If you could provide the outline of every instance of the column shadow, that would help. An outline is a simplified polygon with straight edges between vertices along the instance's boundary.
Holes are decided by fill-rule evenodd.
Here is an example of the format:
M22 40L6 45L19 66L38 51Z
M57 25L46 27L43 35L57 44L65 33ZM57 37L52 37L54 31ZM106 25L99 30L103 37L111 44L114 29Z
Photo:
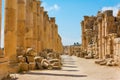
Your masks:
M43 75L54 76L58 76L71 77L87 77L87 75L79 75L67 74L61 74L49 73L36 73L38 72L34 73L36 72L32 73L34 72L30 72L26 74L35 75Z

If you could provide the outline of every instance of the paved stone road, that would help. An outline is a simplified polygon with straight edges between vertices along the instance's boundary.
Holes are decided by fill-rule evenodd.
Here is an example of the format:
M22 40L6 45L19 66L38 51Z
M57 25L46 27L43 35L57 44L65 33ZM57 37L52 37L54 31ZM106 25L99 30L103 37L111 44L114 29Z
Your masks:
M116 67L98 66L100 65L94 64L95 59L94 61L93 59L87 60L82 58L78 58L74 56L70 57L72 56L63 55L62 58L63 66L62 70L43 70L31 71L25 74L18 74L16 75L18 79L16 80L120 80L120 68Z

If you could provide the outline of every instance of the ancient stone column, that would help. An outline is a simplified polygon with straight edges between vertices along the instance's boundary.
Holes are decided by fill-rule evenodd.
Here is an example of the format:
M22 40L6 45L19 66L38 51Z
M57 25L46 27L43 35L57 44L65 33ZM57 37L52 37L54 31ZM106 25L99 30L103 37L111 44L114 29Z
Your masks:
M98 18L98 50L99 58L102 58L102 19L100 18Z
M16 61L16 48L17 42L16 37L17 39L17 33L16 35L17 31L16 33L17 29L17 0L5 0L5 27L4 36L5 34L4 39L4 52L7 57L9 57L9 60L12 62Z
M52 36L51 34L52 43L51 43L53 51L55 51L55 35L54 37L55 33L55 17L51 17L50 19L51 25L51 32Z
M50 49L54 49L53 48L52 45L53 47L52 40L53 40L52 37L52 22L50 17L49 24L49 42L50 44L49 45Z
M17 52L19 56L20 55L21 55L22 49L23 51L25 48L25 43L24 45L25 37L25 30L26 22L25 24L26 18L26 2L25 4L26 0L17 0L18 2L17 16L17 47L18 51L21 51L21 52Z
M25 34L25 46L26 50L28 48L33 48L33 0L26 0L26 21Z
M105 29L105 35L106 39L105 42L106 40L105 45L105 55L108 54L110 54L110 42L111 40L109 34L113 33L111 32L114 31L114 25L113 27L114 22L113 11L112 10L108 10L104 12L103 11L104 17L104 21L105 25L104 23L105 27L104 25Z
M44 49L47 49L47 38L46 34L47 28L47 11L44 12L43 22L44 26L43 29L44 27L43 31L44 41L43 40Z
M41 50L45 49L44 48L44 18L43 20L44 16L44 8L42 7L40 7L40 20L39 25L40 23L40 39L41 41L39 45L41 45Z
M33 47L37 52L37 48L38 40L37 42L38 37L38 33L37 24L37 1L35 0L33 0Z
M41 43L41 19L40 21L41 17L40 14L41 16L40 12L40 8L41 2L39 1L37 1L37 33L38 31L37 38L37 52L41 52L42 51L41 46L42 48Z
M46 35L45 34L46 38L46 48L49 49L50 49L50 45L49 36L50 27L49 20L49 16L47 14L46 19L46 33L45 31Z
M55 38L55 42L54 47L56 52L58 52L58 41L57 43L58 35L58 27L56 23L55 28L55 36L54 34Z

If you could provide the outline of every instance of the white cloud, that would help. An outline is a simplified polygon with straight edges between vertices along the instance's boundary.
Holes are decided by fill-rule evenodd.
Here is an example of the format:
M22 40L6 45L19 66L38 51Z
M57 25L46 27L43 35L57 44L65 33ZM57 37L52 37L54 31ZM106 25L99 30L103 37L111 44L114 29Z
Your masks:
M53 4L55 5L50 6L45 2L43 2L42 5L45 9L47 11L51 12L58 11L60 8L61 7L57 4Z
M56 4L55 4L49 8L50 11L55 10L53 11L57 11L61 8Z
M116 16L117 16L118 11L120 8L120 4L117 4L117 5L110 7L111 6L105 7L104 8L103 6L102 11L109 10L113 10L113 15Z

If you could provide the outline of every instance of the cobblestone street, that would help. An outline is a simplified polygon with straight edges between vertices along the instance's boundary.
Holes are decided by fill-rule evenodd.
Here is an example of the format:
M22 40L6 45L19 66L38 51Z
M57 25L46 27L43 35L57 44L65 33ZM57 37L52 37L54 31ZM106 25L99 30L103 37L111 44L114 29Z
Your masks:
M63 65L62 70L47 70L31 71L25 74L18 74L15 76L19 79L16 80L25 80L23 79L30 80L120 80L120 69L116 67L113 67L101 66L94 63L95 60L91 59L89 60L81 58L78 58L74 56L70 57L72 56L63 55L62 58Z

